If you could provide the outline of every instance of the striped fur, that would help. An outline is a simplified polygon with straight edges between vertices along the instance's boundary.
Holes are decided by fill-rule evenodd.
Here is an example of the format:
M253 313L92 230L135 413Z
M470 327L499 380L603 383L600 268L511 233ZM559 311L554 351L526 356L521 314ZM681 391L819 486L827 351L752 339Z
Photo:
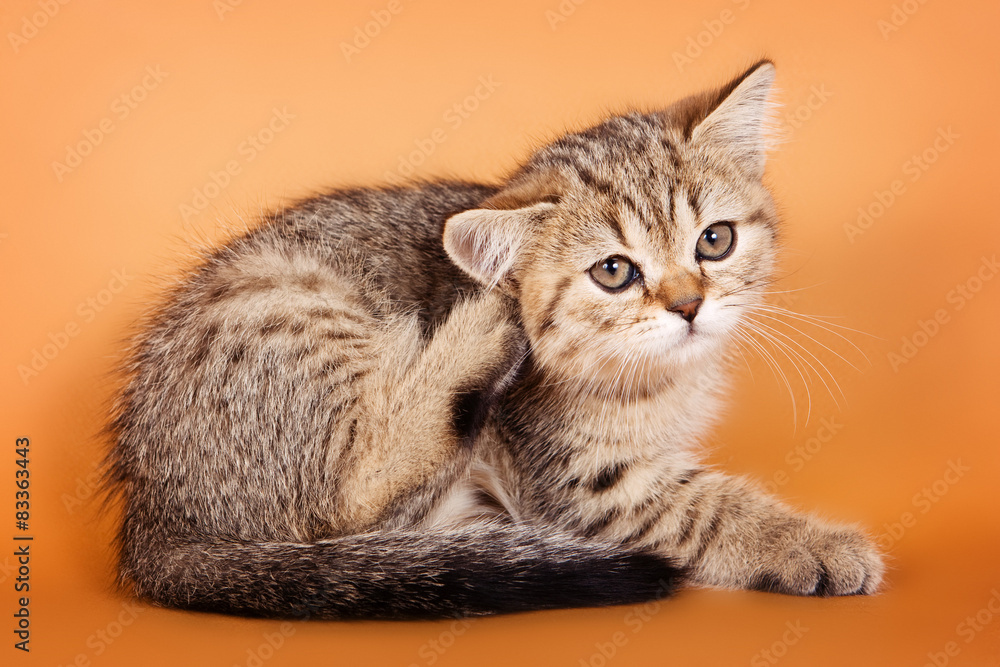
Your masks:
M403 188L339 190L274 213L259 227L216 251L181 284L137 337L113 420L108 481L123 502L119 573L139 595L164 605L251 615L390 618L433 617L639 601L670 592L682 575L698 583L806 594L849 594L875 591L882 574L881 559L861 532L793 512L749 483L699 466L695 447L718 414L734 333L761 301L774 264L777 214L762 180L772 66L765 60L717 91L684 100L661 112L623 114L544 146L499 186L441 181ZM620 292L606 289L591 277L590 268L608 257L627 257L640 276ZM716 262L697 258L695 248L709 224L730 223L737 238L731 253Z

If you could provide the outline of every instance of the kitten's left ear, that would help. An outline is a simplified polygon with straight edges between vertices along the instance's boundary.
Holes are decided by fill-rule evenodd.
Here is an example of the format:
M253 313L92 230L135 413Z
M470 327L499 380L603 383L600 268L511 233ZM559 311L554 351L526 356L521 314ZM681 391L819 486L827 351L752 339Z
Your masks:
M710 101L706 115L690 132L690 141L710 145L715 149L722 151L742 167L758 177L762 176L770 135L771 107L768 99L775 76L775 68L772 62L763 59L718 91Z
M552 174L535 175L515 179L512 183L485 201L480 208L468 210L454 215L446 221L443 236L444 248L454 263L477 281L491 288L505 282L530 236L532 230L554 207L560 191L557 178Z

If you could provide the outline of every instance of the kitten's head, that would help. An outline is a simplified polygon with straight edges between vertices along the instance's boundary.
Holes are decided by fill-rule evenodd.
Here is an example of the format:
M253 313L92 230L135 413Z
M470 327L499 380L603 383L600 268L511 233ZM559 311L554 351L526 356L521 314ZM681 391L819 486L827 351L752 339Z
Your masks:
M771 196L762 182L769 116L768 97L774 75L773 64L763 60L721 89L682 100L661 112L616 116L581 132L568 134L541 149L483 207L457 214L445 224L444 245L454 262L480 282L510 290L520 299L523 321L537 363L548 373L596 386L650 389L692 363L703 364L726 354L742 320L761 299L774 265L776 216Z

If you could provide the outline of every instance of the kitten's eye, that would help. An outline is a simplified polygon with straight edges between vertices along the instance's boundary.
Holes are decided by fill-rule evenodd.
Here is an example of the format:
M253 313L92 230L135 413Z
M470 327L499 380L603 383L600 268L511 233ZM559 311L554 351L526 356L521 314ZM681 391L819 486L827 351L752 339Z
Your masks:
M621 291L630 285L639 275L638 271L628 259L618 256L612 256L595 264L589 271L593 280L606 289L614 291Z
M735 245L736 235L733 226L727 222L719 222L711 225L703 232L696 245L696 254L698 259L713 260L720 260L729 255Z

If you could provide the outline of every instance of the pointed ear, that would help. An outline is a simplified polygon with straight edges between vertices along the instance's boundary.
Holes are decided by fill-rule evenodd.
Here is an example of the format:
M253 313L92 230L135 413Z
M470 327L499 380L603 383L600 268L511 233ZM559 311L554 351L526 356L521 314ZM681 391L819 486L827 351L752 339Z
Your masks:
M504 281L514 266L518 255L527 239L529 227L535 217L553 208L555 204L542 202L531 206L512 210L478 209L467 210L452 217L447 221L444 232L444 246L449 256L455 264L477 281L491 288Z
M770 137L771 107L768 99L775 76L775 67L770 61L762 60L720 90L711 98L703 119L694 126L689 135L692 142L709 145L726 153L728 157L759 178L763 175L765 159Z
M557 174L546 174L518 178L483 203L482 208L472 209L456 214L446 221L443 236L444 248L454 263L478 282L492 288L505 282L530 236L533 229L554 207L562 192L561 181Z

